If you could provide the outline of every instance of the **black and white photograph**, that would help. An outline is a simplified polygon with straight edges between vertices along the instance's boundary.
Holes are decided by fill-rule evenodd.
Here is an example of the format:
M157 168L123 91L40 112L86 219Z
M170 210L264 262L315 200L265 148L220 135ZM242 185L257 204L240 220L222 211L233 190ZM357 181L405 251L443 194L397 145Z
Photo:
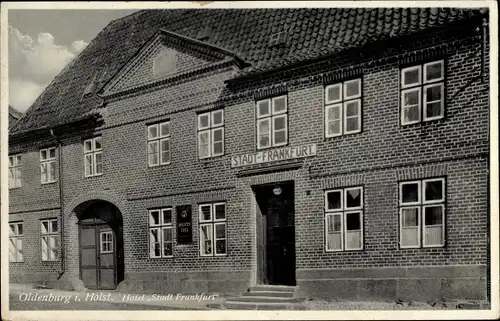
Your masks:
M495 1L427 1L209 2L81 2L1 3L1 140L2 320L56 320L405 319L499 319L498 102L498 15Z

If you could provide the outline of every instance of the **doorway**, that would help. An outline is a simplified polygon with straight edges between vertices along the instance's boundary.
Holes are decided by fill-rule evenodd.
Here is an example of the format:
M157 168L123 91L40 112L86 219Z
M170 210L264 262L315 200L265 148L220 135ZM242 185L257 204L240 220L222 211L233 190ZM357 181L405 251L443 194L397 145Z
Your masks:
M119 282L123 280L124 274L123 237L122 219L119 210L111 204L106 202L93 202L83 213L79 221L80 249L80 277L87 289L115 289Z
M296 285L295 274L295 230L294 207L294 187L293 182L287 182L276 184L258 186L254 188L256 198L258 207L257 214L257 229L258 247L259 251L258 256L259 264L258 279L262 284L279 285Z

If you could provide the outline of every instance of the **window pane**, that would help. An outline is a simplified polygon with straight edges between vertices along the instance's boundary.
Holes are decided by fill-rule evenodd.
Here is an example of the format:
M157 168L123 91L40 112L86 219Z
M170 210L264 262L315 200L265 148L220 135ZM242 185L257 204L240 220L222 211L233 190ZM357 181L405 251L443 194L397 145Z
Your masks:
M270 132L270 125L269 127L270 122L269 119L265 119L258 122L258 126L259 132L260 134L264 134Z
M44 234L48 234L49 232L49 222L47 221L42 221L41 224L41 233Z
M170 139L165 139L161 141L161 146L160 144L161 151L160 155L162 164L170 162Z
M327 215L327 233L326 237L327 243L327 250L339 250L342 248L341 235L342 237L341 228L341 215Z
M328 233L339 232L341 231L341 215L339 214L335 214L337 215L328 215L327 218L327 229Z
M329 106L326 108L327 114L327 119L328 121L337 120L341 118L341 104L336 104L338 105Z
M201 254L206 255L212 254L212 225L202 225L200 228L200 240Z
M216 204L215 207L215 219L225 219L225 204Z
M92 140L87 140L85 141L84 142L84 150L85 152L93 150L92 149Z
M402 71L403 75L403 85L405 86L412 85L416 85L420 83L420 67L413 67Z
M101 154L100 152L95 154L96 164L95 174L102 174L103 170L102 163L102 152Z
M284 116L280 116L278 117L274 117L274 130L276 131L287 128L286 127L286 117Z
M159 257L161 253L160 250L160 246L159 229L150 229L150 257Z
M49 237L45 236L43 237L42 238L42 247L41 245L42 253L42 260L45 261L49 259L49 253L48 238Z
M51 226L51 233L57 233L58 231L58 221L56 220L52 220L51 222L50 220Z
M200 114L198 117L198 128L201 129L208 128L210 125L210 121L209 117L210 113L203 113L205 114Z
M220 110L212 112L212 126L218 126L223 125L223 110Z
M94 150L100 150L102 147L102 137L96 137L94 140Z
M163 228L163 241L166 242L171 242L172 240L172 228Z
M21 155L16 155L15 160L16 158L15 165L20 166L21 164Z
M93 159L92 154L89 154L85 155L85 173L88 177L88 175L93 175Z
M199 132L198 136L199 152L199 157L206 157L210 156L210 132L208 129L207 131Z
M331 192L327 192L326 194L327 200L327 210L340 209L342 209L342 191L335 191Z
M23 225L22 223L18 223L17 226L17 235L23 235Z
M346 203L345 207L347 208L360 207L362 206L361 201L361 191L360 187L355 189L348 189L345 191L346 195Z
M401 233L401 245L404 246L419 246L419 242L418 235L419 231L418 228L414 227L409 228L407 227L402 229Z
M442 98L442 94L441 96L443 84L439 84L435 85L426 87L426 101L429 102L436 101L440 101Z
M352 101L345 104L345 107L346 117L357 116L359 113L360 100L354 100L356 101Z
M337 121L332 121L328 122L328 135L333 135L342 133L341 132L341 120L335 120Z
M41 160L46 160L47 158L47 150L41 150L40 152L40 156Z
M13 167L15 164L15 160L14 156L9 156L9 167Z
M172 223L172 210L170 209L164 209L166 210L162 210L163 222L163 224L167 224Z
M204 205L200 206L200 220L204 221L208 221L212 220L211 213L211 205Z
M17 253L16 246L15 238L11 238L9 241L9 262L16 262L17 260L17 256L16 251Z
M149 142L148 145L148 161L149 165L158 165L159 158L158 155L158 141L153 141L155 142Z
M350 132L359 130L360 128L359 120L358 117L353 117L351 118L347 118L346 121L346 132Z
M151 211L150 214L150 219L149 224L152 225L158 225L160 224L159 215L159 211L155 210L157 211Z
M154 125L152 125L148 126L148 139L153 139L158 137L158 125L156 124Z
M424 207L425 219L425 225L440 225L443 223L442 220L443 209L442 206L426 206L428 207Z
M360 95L361 89L360 91L361 82L359 79L355 79L357 80L348 81L344 83L345 89L345 94L344 99L353 98L353 97L357 97Z
M49 157L51 158L55 158L55 148L50 148L49 151Z
M273 99L273 113L280 113L286 111L286 96L282 96Z
M55 167L56 163L53 161L49 163L49 179L50 181L54 181L56 177L55 172Z
M441 79L443 76L443 66L444 68L443 62L436 62L438 63L433 63L425 65L425 77L426 81L429 81Z
M257 117L269 115L270 113L270 101L268 100L262 100L264 101L259 101L257 104Z
M214 129L213 132L213 142L222 142L223 140L223 129L221 128L217 129Z
M408 122L419 121L420 119L420 115L418 106L415 106L411 107L404 107L403 111L404 115L404 122Z
M442 115L442 104L441 102L437 102L435 103L428 103L426 106L426 118L430 118L443 116Z
M47 174L47 163L42 163L41 166L41 179L42 183L44 183L48 181Z
M341 100L341 88L342 88L341 84L335 84L337 85L329 86L326 89L326 102L332 102Z
M223 224L217 224L215 225L216 235L216 239L222 239L226 238L226 227L225 223Z
M444 241L443 234L444 234L443 230L443 226L433 226L429 227L426 227L424 231L425 235L425 245L443 245L443 239Z
M165 137L170 135L170 122L165 122L160 124L160 136Z
M265 135L260 135L259 140L259 146L262 147L266 147L270 146L270 134L263 134Z
M361 240L361 231L347 231L346 234L346 241L345 246L346 250L353 249L359 249L362 247Z
M350 213L346 214L346 230L360 230L361 228L361 216L359 212L355 213Z
M443 181L439 180L435 181L429 181L425 182L425 201L431 201L442 200L444 199L443 192Z
M419 104L420 94L419 96L420 90L409 90L411 91L407 91L403 92L403 105L406 106L412 106L417 105Z
M16 230L16 224L9 224L9 236L13 236L17 235Z
M408 184L403 184L401 185L402 193L402 203L406 203L419 202L419 184L417 183L410 183Z
M224 153L223 143L221 142L216 142L218 143L214 143L213 147L214 149L213 154L216 155L220 155Z
M286 131L282 130L274 133L274 143L277 144L281 144L286 143Z
M402 223L403 227L414 227L419 225L419 220L418 209L416 208L404 208L406 209L402 209Z

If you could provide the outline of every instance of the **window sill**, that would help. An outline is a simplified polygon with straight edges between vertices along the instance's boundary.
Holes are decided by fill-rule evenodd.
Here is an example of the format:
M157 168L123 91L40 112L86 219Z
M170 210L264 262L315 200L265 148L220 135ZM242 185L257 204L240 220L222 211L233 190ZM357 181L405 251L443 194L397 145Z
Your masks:
M101 174L86 176L83 177L85 178L94 178L103 176L102 172Z
M289 146L289 142L288 141L284 144L274 145L273 146L265 147L259 147L257 146L256 152L266 151L269 150L281 148Z
M14 187L9 187L9 190L14 190L19 189L23 186L18 186Z
M429 245L425 246L420 246L402 247L400 245L399 250L417 250L434 249L445 248L445 245Z
M163 163L156 165L149 165L148 163L148 168L152 169L157 168L161 168L165 166L171 165L171 162L166 162L168 163Z
M201 255L198 257L205 258L209 258L222 257L226 257L229 255L225 254L211 254L209 255Z
M52 181L48 182L41 182L42 187L44 185L48 185L57 183L57 181Z
M336 139L349 137L364 133L362 132L364 131L359 130L361 131L346 133L338 135L324 136L324 141L334 140Z
M444 123L447 119L443 116L438 118L433 118L425 120L421 120L417 122L405 123L400 122L400 127L403 129L413 129L418 127L423 128L427 126L436 125L434 124Z
M172 255L170 256L164 256L160 257L162 256L156 257L150 257L148 258L154 260L163 259L171 259L175 257Z
M362 248L360 249L354 249L338 250L325 250L325 253L345 253L358 252L362 252L365 250Z

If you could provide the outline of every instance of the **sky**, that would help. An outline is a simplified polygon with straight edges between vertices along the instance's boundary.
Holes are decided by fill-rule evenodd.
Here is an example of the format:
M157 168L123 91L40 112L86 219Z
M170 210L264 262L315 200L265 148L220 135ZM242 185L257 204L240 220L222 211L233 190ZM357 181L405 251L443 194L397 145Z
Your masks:
M138 10L118 10L114 9L102 10L22 10L8 10L9 72L9 105L22 112L26 111L57 74L88 45L91 40L111 21L132 13Z

